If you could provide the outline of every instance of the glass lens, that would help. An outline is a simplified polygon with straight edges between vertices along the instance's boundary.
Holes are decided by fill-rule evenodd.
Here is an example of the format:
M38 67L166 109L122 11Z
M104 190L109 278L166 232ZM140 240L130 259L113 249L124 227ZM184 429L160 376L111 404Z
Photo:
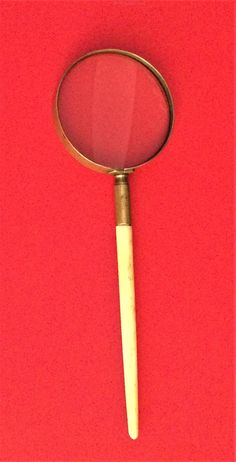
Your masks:
M161 84L151 71L139 61L128 56L110 52L97 54L87 57L73 66L62 81L58 97L58 111L61 124L66 136L76 149L89 159L99 164L116 169L128 168L145 162L158 152L165 140L168 133L170 121L170 112L167 98Z

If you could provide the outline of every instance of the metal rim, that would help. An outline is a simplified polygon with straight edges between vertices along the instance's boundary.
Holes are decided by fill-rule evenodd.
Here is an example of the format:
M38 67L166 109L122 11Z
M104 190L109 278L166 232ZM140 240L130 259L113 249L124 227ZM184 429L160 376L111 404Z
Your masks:
M53 108L54 118L59 135L67 150L82 164L94 170L101 172L113 174L115 175L121 173L130 173L143 165L145 165L155 158L161 151L167 143L173 128L174 116L173 102L171 94L167 84L165 80L158 70L151 64L143 58L134 53L118 49L108 48L110 49L101 49L90 52L84 55L75 61L67 68L59 82ZM127 56L139 62L151 71L161 85L167 99L169 110L169 127L165 138L159 150L153 154L144 162L140 164L117 170L111 167L96 163L87 157L76 148L74 146L70 141L63 129L60 119L58 107L58 102L61 86L64 80L73 67L83 60L97 54L103 54L106 53L118 54Z

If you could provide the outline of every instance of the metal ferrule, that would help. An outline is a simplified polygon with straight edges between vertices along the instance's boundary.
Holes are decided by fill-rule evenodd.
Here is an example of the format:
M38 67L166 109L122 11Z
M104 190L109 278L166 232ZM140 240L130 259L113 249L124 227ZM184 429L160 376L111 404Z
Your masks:
M128 173L120 173L115 176L115 195L116 217L116 225L131 225L130 202L129 188L128 179Z

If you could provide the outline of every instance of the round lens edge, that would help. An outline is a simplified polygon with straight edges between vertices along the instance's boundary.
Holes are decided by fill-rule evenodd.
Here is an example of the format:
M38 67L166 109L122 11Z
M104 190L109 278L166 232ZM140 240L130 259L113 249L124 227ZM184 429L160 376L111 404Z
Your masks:
M125 173L130 173L141 166L147 164L159 154L167 143L173 128L174 116L173 100L167 84L160 72L151 64L143 58L138 55L131 52L118 49L114 49L103 49L90 52L84 55L72 63L65 71L59 83L54 101L53 109L54 119L58 133L64 145L71 155L77 159L80 163L89 168L96 171L105 173L116 174L124 172ZM167 99L169 111L169 127L165 138L158 151L151 155L146 161L134 166L127 167L121 170L116 170L110 167L96 163L87 157L76 148L72 144L63 129L59 115L58 102L61 86L64 80L73 67L83 60L95 55L104 53L110 53L124 55L139 62L147 68L156 78L161 85Z

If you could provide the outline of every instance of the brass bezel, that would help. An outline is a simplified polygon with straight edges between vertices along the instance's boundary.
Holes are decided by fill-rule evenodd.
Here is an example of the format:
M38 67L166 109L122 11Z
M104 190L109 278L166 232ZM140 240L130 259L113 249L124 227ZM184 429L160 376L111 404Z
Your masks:
M131 52L118 49L108 48L110 49L101 49L90 52L84 55L72 63L65 71L59 83L56 94L53 107L54 118L58 132L63 143L72 156L76 158L80 163L96 171L115 175L123 173L130 173L141 166L148 163L157 156L166 144L172 131L174 118L173 100L170 91L166 82L158 70L150 63L141 57ZM102 54L105 53L114 53L127 56L138 61L150 70L158 80L163 89L167 99L169 107L170 119L168 131L165 139L159 150L143 163L120 170L115 170L110 167L99 164L86 157L85 155L75 148L66 135L64 131L60 120L58 108L58 101L61 85L63 81L72 68L81 61L91 56L98 54Z

